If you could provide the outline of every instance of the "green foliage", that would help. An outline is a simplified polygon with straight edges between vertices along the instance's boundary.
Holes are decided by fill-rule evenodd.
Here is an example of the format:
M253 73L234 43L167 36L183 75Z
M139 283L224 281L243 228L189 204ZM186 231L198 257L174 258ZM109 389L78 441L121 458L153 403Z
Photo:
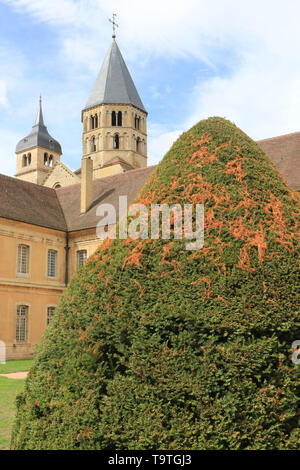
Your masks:
M181 136L166 155L136 199L150 207L151 203L205 203L205 244L201 251L186 251L185 240L114 240L104 244L71 282L39 347L35 363L28 376L24 393L18 397L18 412L12 440L12 449L299 449L299 367L291 363L291 343L300 337L299 306L299 202L257 144L231 123L221 118L211 118L201 122Z

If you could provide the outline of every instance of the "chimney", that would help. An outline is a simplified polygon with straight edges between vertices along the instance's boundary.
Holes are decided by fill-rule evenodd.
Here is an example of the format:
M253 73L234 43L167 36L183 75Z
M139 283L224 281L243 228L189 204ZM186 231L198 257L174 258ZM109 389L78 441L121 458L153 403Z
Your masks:
M80 210L81 214L86 213L93 201L93 160L89 157L82 159L81 182L81 205Z

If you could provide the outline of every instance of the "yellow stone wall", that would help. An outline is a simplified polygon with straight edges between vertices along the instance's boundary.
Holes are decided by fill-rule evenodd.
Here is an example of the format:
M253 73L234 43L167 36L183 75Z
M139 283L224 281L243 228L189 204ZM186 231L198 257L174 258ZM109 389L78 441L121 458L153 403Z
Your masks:
M101 178L118 174L125 172L120 164L115 164L110 166L96 169L95 171L94 169L94 178Z
M135 168L143 168L147 166L147 114L143 112L131 105L126 105L100 105L82 112L83 132L83 157L89 156L93 159L95 176L98 175L97 171L107 162L116 156L120 156ZM112 126L112 111L117 112L122 111L122 126ZM98 116L98 128L91 129L91 117ZM114 149L113 144L113 138L115 134L119 134L119 149ZM140 124L139 129L135 129L135 116L140 117ZM140 147L138 153L136 150L136 139L140 138ZM93 137L95 139L96 151L93 147Z
M51 306L57 306L62 294L66 289L65 279L66 269L66 233L6 219L0 218L0 303L1 307L0 314L0 341L5 341L8 359L29 357L33 355L34 347L41 337L47 326L47 308ZM77 250L86 249L88 258L101 245L102 241L96 238L96 228L69 233L69 261L68 265L69 281L77 270ZM16 342L16 314L18 305L28 305L28 335L26 343L22 344ZM30 246L29 274L17 274L17 256L19 243ZM57 251L57 275L55 279L47 277L48 253L49 248Z
M91 228L93 229L88 229L79 231L71 232L69 234L69 269L70 277L71 279L78 270L77 263L77 252L80 250L87 250L87 257L89 258L101 245L103 241L97 238L96 233L96 228Z
M34 346L41 337L46 327L47 313L47 306L56 306L65 287L64 280L65 241L66 235L62 232L38 227L23 223L0 218L0 302L1 306L0 317L0 339L6 343L8 358L25 357L32 354ZM29 309L28 318L28 341L24 344L16 344L16 317L17 305L28 305ZM17 274L17 257L19 244L30 246L29 274ZM47 277L47 258L49 249L57 250L57 275L55 279Z
M43 186L52 188L69 186L70 185L80 183L80 177L76 175L67 167L61 162L57 162L52 171L47 177L45 181L43 182Z
M56 162L60 161L60 156L58 153L44 149L40 147L33 147L33 148L22 152L18 152L17 155L16 177L19 179L38 184L43 184L43 182L52 170ZM52 157L52 161L51 166L44 163L44 157L46 153L49 162L49 157ZM31 159L31 163L24 166L24 161L27 157L27 163L28 161L28 157L32 158Z

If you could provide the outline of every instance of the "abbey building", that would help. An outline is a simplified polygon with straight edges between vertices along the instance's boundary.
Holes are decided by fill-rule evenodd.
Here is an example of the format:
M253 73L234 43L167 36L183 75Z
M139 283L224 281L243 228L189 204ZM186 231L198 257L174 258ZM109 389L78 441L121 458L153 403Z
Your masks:
M82 111L83 137L81 168L74 172L64 164L61 145L49 132L45 123L40 99L36 119L30 133L16 145L16 178L0 175L0 300L2 308L0 314L0 339L5 345L7 358L20 358L33 356L34 348L50 321L61 296L73 275L102 242L96 235L96 227L99 222L96 212L97 205L101 202L113 204L117 208L119 194L126 195L129 203L135 198L139 190L146 182L154 167L147 167L147 113L116 42L114 37L86 105Z
M82 114L82 157L80 169L73 171L64 164L61 144L49 133L45 122L40 99L36 120L30 133L16 145L16 178L0 175L0 339L5 345L7 359L33 356L35 346L50 322L60 298L73 275L101 244L101 240L97 238L96 229L99 219L96 215L97 206L101 203L110 203L118 210L119 195L126 195L129 204L134 199L156 166L147 166L147 113L116 42L114 37ZM264 140L258 143L277 167L292 189L300 191L300 132Z
M83 132L82 137L83 159L90 158L93 164L93 179L112 175L135 169L147 167L147 113L139 95L116 42L114 37L85 107L82 111ZM17 159L16 178L56 189L81 182L81 168L74 173L61 161L62 151L60 144L50 135L44 122L41 99L35 123L30 134L20 141L16 148Z

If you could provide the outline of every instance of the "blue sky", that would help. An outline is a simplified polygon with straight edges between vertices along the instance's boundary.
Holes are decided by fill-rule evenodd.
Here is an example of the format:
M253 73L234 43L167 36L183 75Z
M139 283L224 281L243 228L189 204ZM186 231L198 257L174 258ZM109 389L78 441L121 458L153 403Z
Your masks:
M37 110L39 94L43 96L44 117L49 133L63 145L63 162L73 169L80 167L81 151L81 110L85 105L111 40L111 26L108 19L114 11L118 14L117 41L144 104L148 112L148 148L149 164L157 163L180 133L205 117L216 115L230 119L256 140L300 130L300 31L298 25L300 14L300 2L296 0L210 0L160 1L142 2L135 0L0 0L0 172L13 176L15 169L15 144L30 132Z

